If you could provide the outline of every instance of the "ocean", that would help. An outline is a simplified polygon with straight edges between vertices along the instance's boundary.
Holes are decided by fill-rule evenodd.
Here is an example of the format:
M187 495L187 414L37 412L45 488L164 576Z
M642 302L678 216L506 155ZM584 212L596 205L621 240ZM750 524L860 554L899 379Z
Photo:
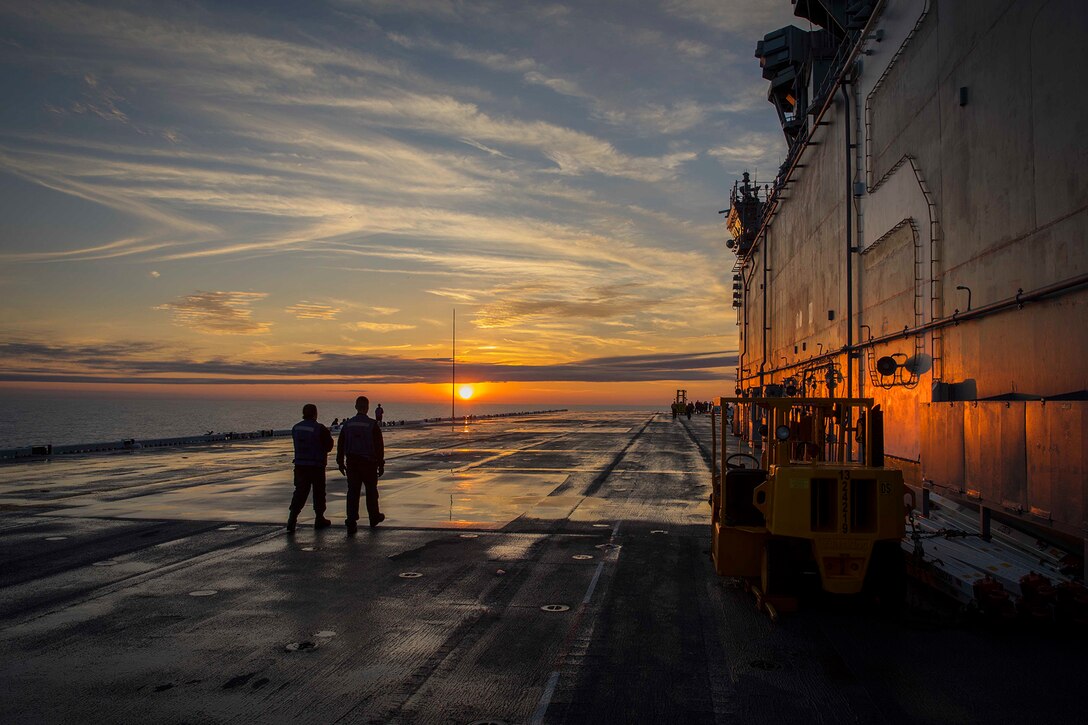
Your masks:
M8 393L0 395L0 448L50 444L57 445L182 436L207 433L238 432L289 428L301 419L301 403L247 399L210 399L94 395L83 393ZM457 401L457 416L479 415L559 409L587 411L598 410L655 410L655 405L567 405L560 403L493 404L470 401ZM372 411L377 402L382 402L386 421L450 417L450 403L422 404L372 400ZM344 418L354 414L351 400L313 401L319 408L318 419L327 425L335 418Z

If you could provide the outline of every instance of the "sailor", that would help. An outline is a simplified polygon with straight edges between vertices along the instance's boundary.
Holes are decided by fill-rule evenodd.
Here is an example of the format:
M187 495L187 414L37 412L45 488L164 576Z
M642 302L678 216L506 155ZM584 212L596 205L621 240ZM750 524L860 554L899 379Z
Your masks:
M292 434L294 445L294 481L295 491L291 502L289 517L286 528L288 532L295 532L298 515L304 507L312 487L313 493L312 503L315 514L314 529L320 529L330 526L332 522L324 517L326 506L326 475L327 455L333 446L332 436L327 428L317 421L317 407L313 404L305 404L302 411L303 419L293 427Z
M365 396L358 396L355 405L358 415L344 421L338 438L336 460L340 472L347 477L348 488L346 525L348 536L354 536L358 527L360 492L365 487L366 505L370 527L374 528L387 517L379 511L377 480L384 472L384 441L379 423L367 415L370 400Z

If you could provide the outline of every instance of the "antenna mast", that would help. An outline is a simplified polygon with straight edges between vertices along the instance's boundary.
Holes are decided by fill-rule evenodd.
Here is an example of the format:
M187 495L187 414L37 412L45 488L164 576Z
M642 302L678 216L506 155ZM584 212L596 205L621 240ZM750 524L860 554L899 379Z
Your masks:
M451 363L451 426L455 426L455 412L456 390L456 310L454 307L453 312L453 333Z

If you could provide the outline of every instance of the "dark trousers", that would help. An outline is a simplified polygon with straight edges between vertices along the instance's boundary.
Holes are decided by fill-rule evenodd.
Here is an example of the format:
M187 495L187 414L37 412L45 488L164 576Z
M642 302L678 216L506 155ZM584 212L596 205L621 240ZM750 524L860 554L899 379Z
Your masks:
M347 521L354 522L359 520L359 512L360 494L365 486L366 508L370 522L375 523L380 513L378 489L377 463L365 459L348 457L346 461L348 492L346 505L347 509Z
M317 516L321 517L326 509L326 471L324 466L314 466L294 465L294 484L295 488L290 507L291 513L298 514L304 507L312 487L313 493L313 508Z

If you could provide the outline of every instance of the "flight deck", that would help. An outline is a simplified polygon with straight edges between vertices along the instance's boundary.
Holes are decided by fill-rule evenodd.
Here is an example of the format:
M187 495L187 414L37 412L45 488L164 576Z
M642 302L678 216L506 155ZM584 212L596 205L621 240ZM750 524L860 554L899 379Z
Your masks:
M563 413L385 430L388 463L379 488L387 522L349 539L344 526L344 478L332 467L328 473L330 529L312 529L313 509L304 510L295 535L284 531L291 491L290 439L277 438L26 460L0 465L0 643L3 650L0 720L7 722L230 722L495 723L1072 722L1081 716L1082 644L1038 633L1002 632L965 623L915 590L903 615L891 616L859 606L814 606L770 622L736 581L716 576L710 551L711 419L627 412Z

